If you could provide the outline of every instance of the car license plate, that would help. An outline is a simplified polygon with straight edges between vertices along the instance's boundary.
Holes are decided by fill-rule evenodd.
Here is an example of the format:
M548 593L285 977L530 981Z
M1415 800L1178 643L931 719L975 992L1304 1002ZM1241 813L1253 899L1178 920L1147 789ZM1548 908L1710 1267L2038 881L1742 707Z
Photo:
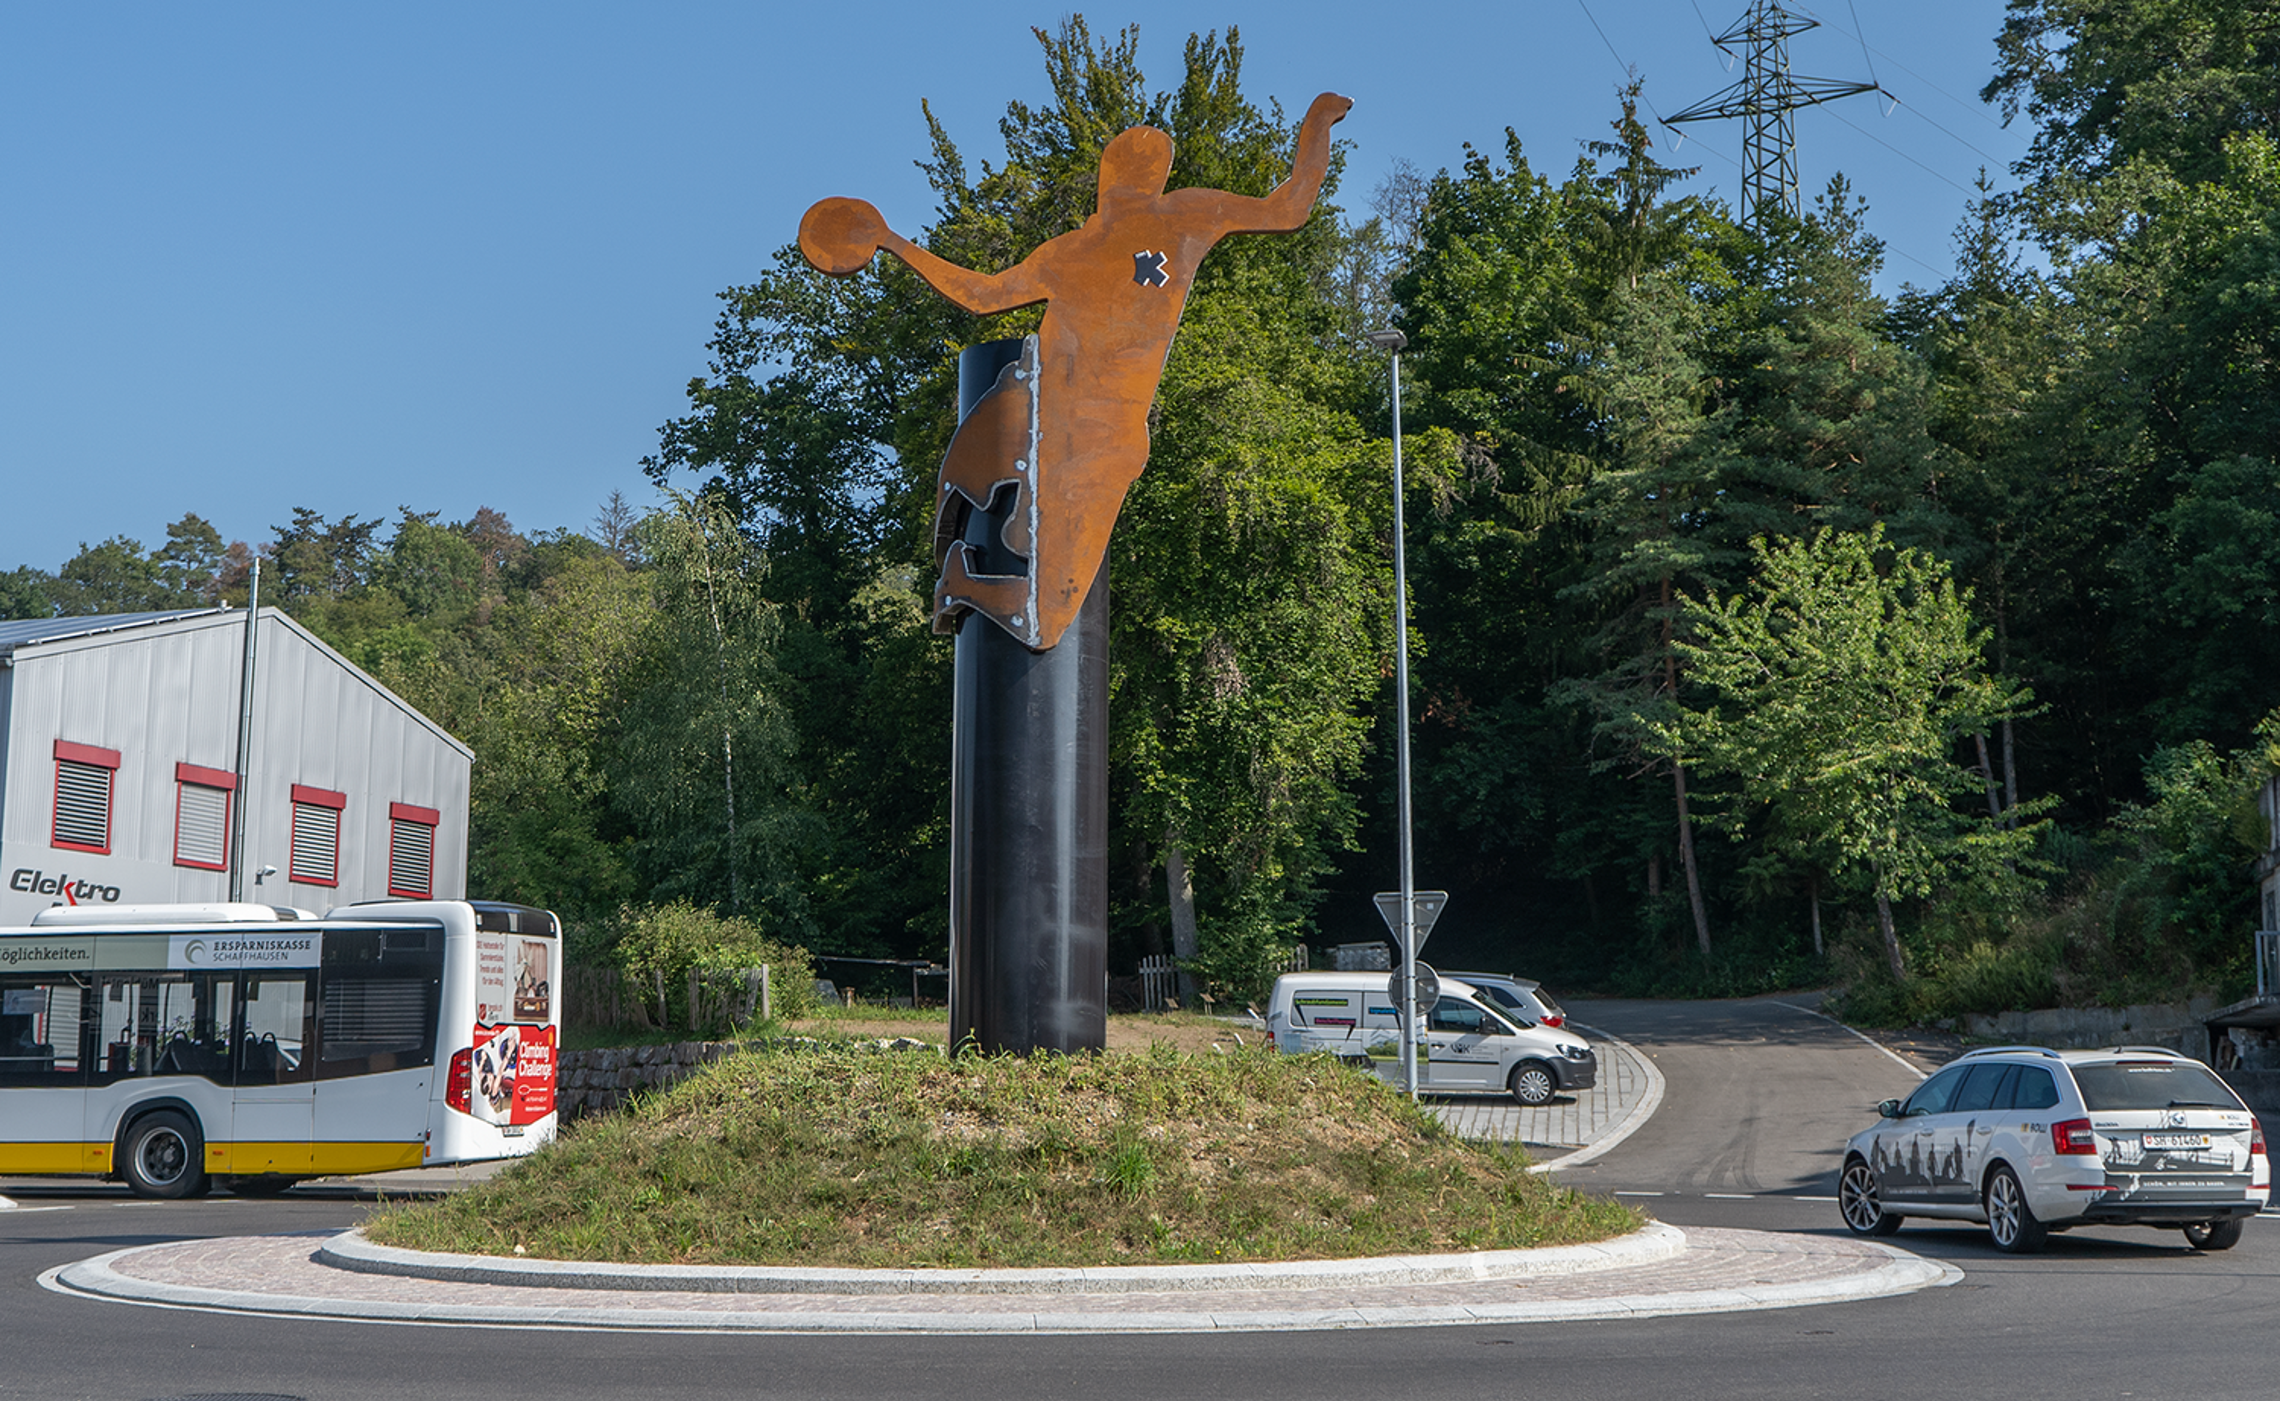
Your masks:
M2205 1133L2145 1133L2142 1140L2143 1147L2149 1150L2203 1149L2210 1146L2210 1136Z

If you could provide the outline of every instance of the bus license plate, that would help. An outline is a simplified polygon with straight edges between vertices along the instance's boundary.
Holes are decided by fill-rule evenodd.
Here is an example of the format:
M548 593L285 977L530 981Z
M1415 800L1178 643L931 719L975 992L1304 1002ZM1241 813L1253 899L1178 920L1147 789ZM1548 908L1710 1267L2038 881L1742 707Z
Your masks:
M2202 1149L2210 1146L2210 1135L2203 1133L2147 1133L2142 1138L2143 1147L2150 1150Z
M525 1135L526 1127L522 1125L510 1125L501 1125L501 1134L506 1137L517 1137Z

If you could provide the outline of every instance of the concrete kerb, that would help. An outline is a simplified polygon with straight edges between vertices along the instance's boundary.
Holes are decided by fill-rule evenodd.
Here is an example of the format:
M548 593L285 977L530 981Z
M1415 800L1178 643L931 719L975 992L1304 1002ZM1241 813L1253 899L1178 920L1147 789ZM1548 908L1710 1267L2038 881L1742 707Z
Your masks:
M1326 1261L1042 1269L855 1269L607 1264L412 1251L377 1245L353 1230L331 1238L315 1252L317 1262L345 1271L460 1283L614 1291L861 1296L1106 1294L1376 1288L1557 1276L1642 1265L1674 1258L1686 1248L1682 1230L1652 1221L1643 1230L1605 1242L1574 1246Z
M1176 1333L1507 1324L1747 1311L1873 1299L1956 1283L1962 1271L1881 1243L1860 1243L1859 1249L1884 1258L1874 1267L1842 1276L1789 1283L1759 1283L1658 1293L1616 1293L1576 1298L1513 1298L1407 1306L1387 1301L1308 1309L1306 1291L1259 1298L1264 1307L1150 1311L1116 1307L1006 1308L959 1313L886 1309L855 1312L813 1312L758 1308L734 1312L688 1308L547 1306L529 1301L498 1305L383 1299L329 1299L304 1293L257 1293L141 1280L112 1269L113 1263L154 1246L131 1247L45 1272L38 1282L52 1291L149 1306L371 1323L596 1331L630 1330L761 1334L894 1333L917 1334Z
M1630 1044L1596 1027L1579 1024L1577 1029L1588 1032L1637 1064L1648 1088L1619 1122L1607 1132L1578 1150L1530 1167L1531 1173L1545 1173L1583 1165L1611 1151L1643 1127L1657 1110L1664 1096L1666 1082L1651 1058Z

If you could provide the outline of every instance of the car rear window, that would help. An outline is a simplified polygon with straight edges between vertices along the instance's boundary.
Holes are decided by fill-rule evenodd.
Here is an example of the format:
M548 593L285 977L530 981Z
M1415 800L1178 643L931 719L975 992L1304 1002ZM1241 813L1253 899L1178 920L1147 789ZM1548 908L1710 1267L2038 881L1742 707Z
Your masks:
M2088 1110L2118 1111L2169 1108L2174 1105L2212 1105L2232 1110L2242 1107L2228 1087L2203 1065L2190 1062L2149 1061L2078 1065L2071 1068Z
M2047 1069L2031 1066L2018 1067L2018 1077L2014 1082L2009 1108L2028 1110L2054 1107L2059 1102L2055 1081Z

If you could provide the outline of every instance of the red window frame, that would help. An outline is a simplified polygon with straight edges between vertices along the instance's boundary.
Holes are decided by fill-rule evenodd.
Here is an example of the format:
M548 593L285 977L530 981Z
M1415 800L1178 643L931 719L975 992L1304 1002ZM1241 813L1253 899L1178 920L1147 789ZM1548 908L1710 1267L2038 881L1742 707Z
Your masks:
M390 835L387 869L387 891L391 897L433 899L435 831L440 822L441 810L398 802L391 802L389 807ZM398 887L395 882L396 860L396 843L402 822L423 826L427 829L427 851L428 889L415 891Z
M121 765L120 751L58 739L54 741L53 758L57 763L54 788L51 798L51 844L54 848L106 855L110 854L115 806L116 773ZM62 762L66 761L109 771L105 800L104 842L99 846L65 840L59 834Z
M176 789L174 864L188 868L210 870L228 870L237 777L234 773L178 762L175 767ZM217 789L224 793L222 845L223 856L219 863L211 863L186 859L181 852L182 817L181 801L183 788L190 786Z
M289 842L288 863L288 882L336 889L340 884L340 852L342 816L347 800L344 793L295 783L291 785L290 796L293 804L332 808L336 814L333 826L332 880L320 880L302 876L295 858L299 854L297 841Z

